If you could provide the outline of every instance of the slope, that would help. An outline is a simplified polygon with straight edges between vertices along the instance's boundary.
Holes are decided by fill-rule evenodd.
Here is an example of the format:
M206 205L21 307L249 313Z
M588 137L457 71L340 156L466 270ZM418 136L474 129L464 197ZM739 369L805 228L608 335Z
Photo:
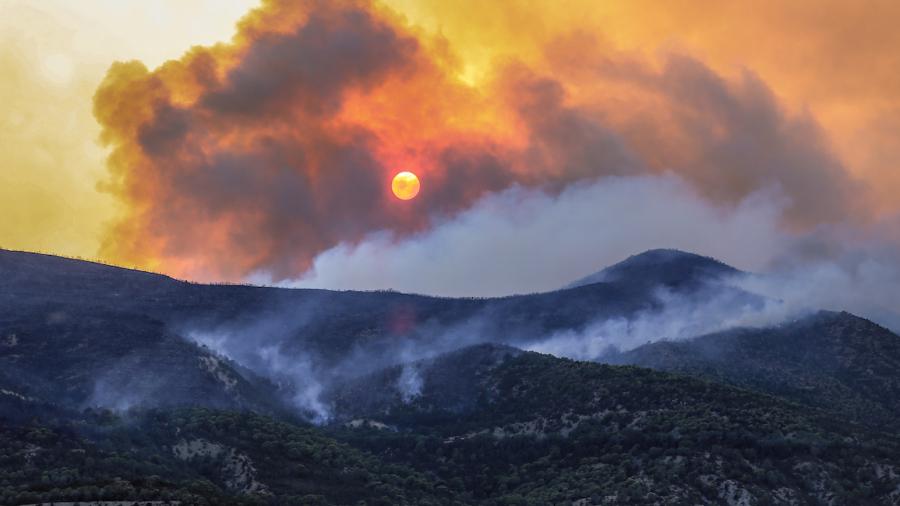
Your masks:
M900 477L894 464L900 448L896 437L834 419L826 413L814 411L771 397L708 382L638 368L585 363L489 346L477 346L417 364L423 384L418 397L384 396L381 403L359 403L361 385L368 384L372 390L396 388L404 368L396 368L363 378L334 394L334 404L339 416L335 434L357 447L435 475L484 504L822 504L893 504L900 495ZM472 402L445 406L441 398L459 396L459 385ZM457 369L462 377L446 391L445 371ZM453 367L455 363L475 364L466 370Z
M859 422L891 427L900 413L900 336L867 320L848 313L821 312L802 319L771 328L730 330L681 342L655 342L621 354L605 357L611 363L630 364L700 376L780 396L807 405L825 409Z

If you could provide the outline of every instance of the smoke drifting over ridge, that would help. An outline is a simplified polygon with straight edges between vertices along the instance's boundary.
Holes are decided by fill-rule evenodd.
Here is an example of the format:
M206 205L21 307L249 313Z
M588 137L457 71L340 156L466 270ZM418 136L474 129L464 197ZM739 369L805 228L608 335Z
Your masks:
M137 61L113 65L95 97L95 115L104 128L103 139L112 149L106 188L122 201L127 212L108 234L103 256L187 278L242 280L254 275L276 281L301 277L324 251L355 246L379 233L390 241L412 240L435 231L492 193L505 200L523 190L561 199L610 176L643 178L669 172L690 188L697 207L739 209L758 195L774 191L780 198L760 201L777 230L804 231L820 225L866 219L865 188L849 176L812 116L788 112L762 80L748 70L735 77L719 75L693 55L674 53L655 56L621 52L581 33L559 33L534 57L498 61L484 81L472 84L460 78L462 65L447 39L429 35L381 5L364 2L269 2L246 16L231 43L194 48L182 58L150 71ZM401 204L390 196L388 182L395 171L414 169L422 178L422 191L416 200ZM579 210L586 221L603 209L588 206Z
M341 245L317 256L311 271L303 278L282 286L342 289L396 289L400 291L445 296L497 296L555 290L565 284L641 251L662 247L701 252L748 270L763 270L788 242L779 222L784 197L776 190L756 192L734 206L715 205L699 197L689 183L671 174L657 176L612 177L570 186L559 193L517 187L486 197L453 219L436 223L431 230L401 239L386 233L373 233L355 246ZM272 281L261 276L251 279L265 283Z
M782 226L780 219L786 197L776 189L754 193L735 206L716 205L699 197L689 184L673 174L606 179L591 183L571 186L557 195L517 187L488 197L453 219L437 224L432 230L399 241L387 234L372 234L354 247L342 245L319 255L307 276L284 286L350 289L396 289L407 292L449 296L497 296L553 290L638 252L658 248L673 248L709 255L754 275L733 280L735 286L780 302L758 315L725 315L713 304L705 307L681 306L688 315L707 318L711 330L728 321L776 323L777 319L815 309L846 310L900 331L900 243L894 235L898 221L880 221L865 227L843 224L817 227L809 232L791 232Z

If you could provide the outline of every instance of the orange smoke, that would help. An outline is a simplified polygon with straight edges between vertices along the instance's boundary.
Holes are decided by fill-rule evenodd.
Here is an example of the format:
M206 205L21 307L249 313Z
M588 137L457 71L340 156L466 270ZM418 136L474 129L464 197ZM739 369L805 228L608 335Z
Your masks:
M261 271L279 280L305 273L316 255L339 244L357 242L370 233L386 229L400 236L427 229L434 221L464 210L480 197L518 184L556 191L570 184L605 176L675 171L708 198L723 203L735 203L759 190L777 189L786 195L785 224L803 228L865 214L856 196L864 190L850 178L812 116L788 114L761 79L749 72L728 80L691 56L676 53L657 58L622 52L581 32L556 34L528 57L496 59L480 80L463 79L467 68L446 38L426 34L383 6L365 1L271 1L244 17L231 43L198 48L151 71L139 62L115 63L95 95L95 115L103 128L102 141L112 148L106 189L120 199L128 211L107 234L102 256L192 279L240 279ZM417 199L401 204L389 194L392 175L412 168L424 182Z

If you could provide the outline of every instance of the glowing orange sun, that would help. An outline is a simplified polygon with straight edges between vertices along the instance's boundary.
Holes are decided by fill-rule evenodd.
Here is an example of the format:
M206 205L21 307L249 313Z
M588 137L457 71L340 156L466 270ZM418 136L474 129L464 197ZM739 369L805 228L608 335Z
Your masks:
M395 175L392 181L392 190L395 196L402 200L410 200L418 195L420 188L420 183L418 177L413 173L406 170Z

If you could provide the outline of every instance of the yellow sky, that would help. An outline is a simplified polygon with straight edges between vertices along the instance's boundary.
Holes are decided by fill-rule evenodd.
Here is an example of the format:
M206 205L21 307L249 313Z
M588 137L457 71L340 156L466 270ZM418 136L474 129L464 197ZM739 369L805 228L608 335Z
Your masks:
M112 61L138 59L152 67L180 55L193 44L206 44L230 38L235 21L257 2L250 0L186 0L121 1L117 0L39 0L1 0L0 5L0 115L0 247L95 257L102 229L115 213L113 198L95 188L104 175L104 151L96 142L100 129L92 115L92 96Z
M885 0L851 2L834 0L712 2L696 0L628 1L567 0L563 2L456 0L385 0L415 24L444 35L460 59L465 78L475 83L504 55L538 59L548 40L576 29L618 49L652 54L659 50L681 49L706 61L721 72L733 72L742 65L753 70L795 111L807 110L819 120L850 171L872 184L881 208L896 212L900 179L900 105L900 34L895 25L900 16L900 2ZM104 226L116 215L115 202L96 188L104 173L104 151L95 143L100 130L92 115L92 95L112 61L138 59L151 68L180 55L191 46L229 39L235 23L257 0L0 0L0 207L0 247L47 251L68 255L95 256Z

